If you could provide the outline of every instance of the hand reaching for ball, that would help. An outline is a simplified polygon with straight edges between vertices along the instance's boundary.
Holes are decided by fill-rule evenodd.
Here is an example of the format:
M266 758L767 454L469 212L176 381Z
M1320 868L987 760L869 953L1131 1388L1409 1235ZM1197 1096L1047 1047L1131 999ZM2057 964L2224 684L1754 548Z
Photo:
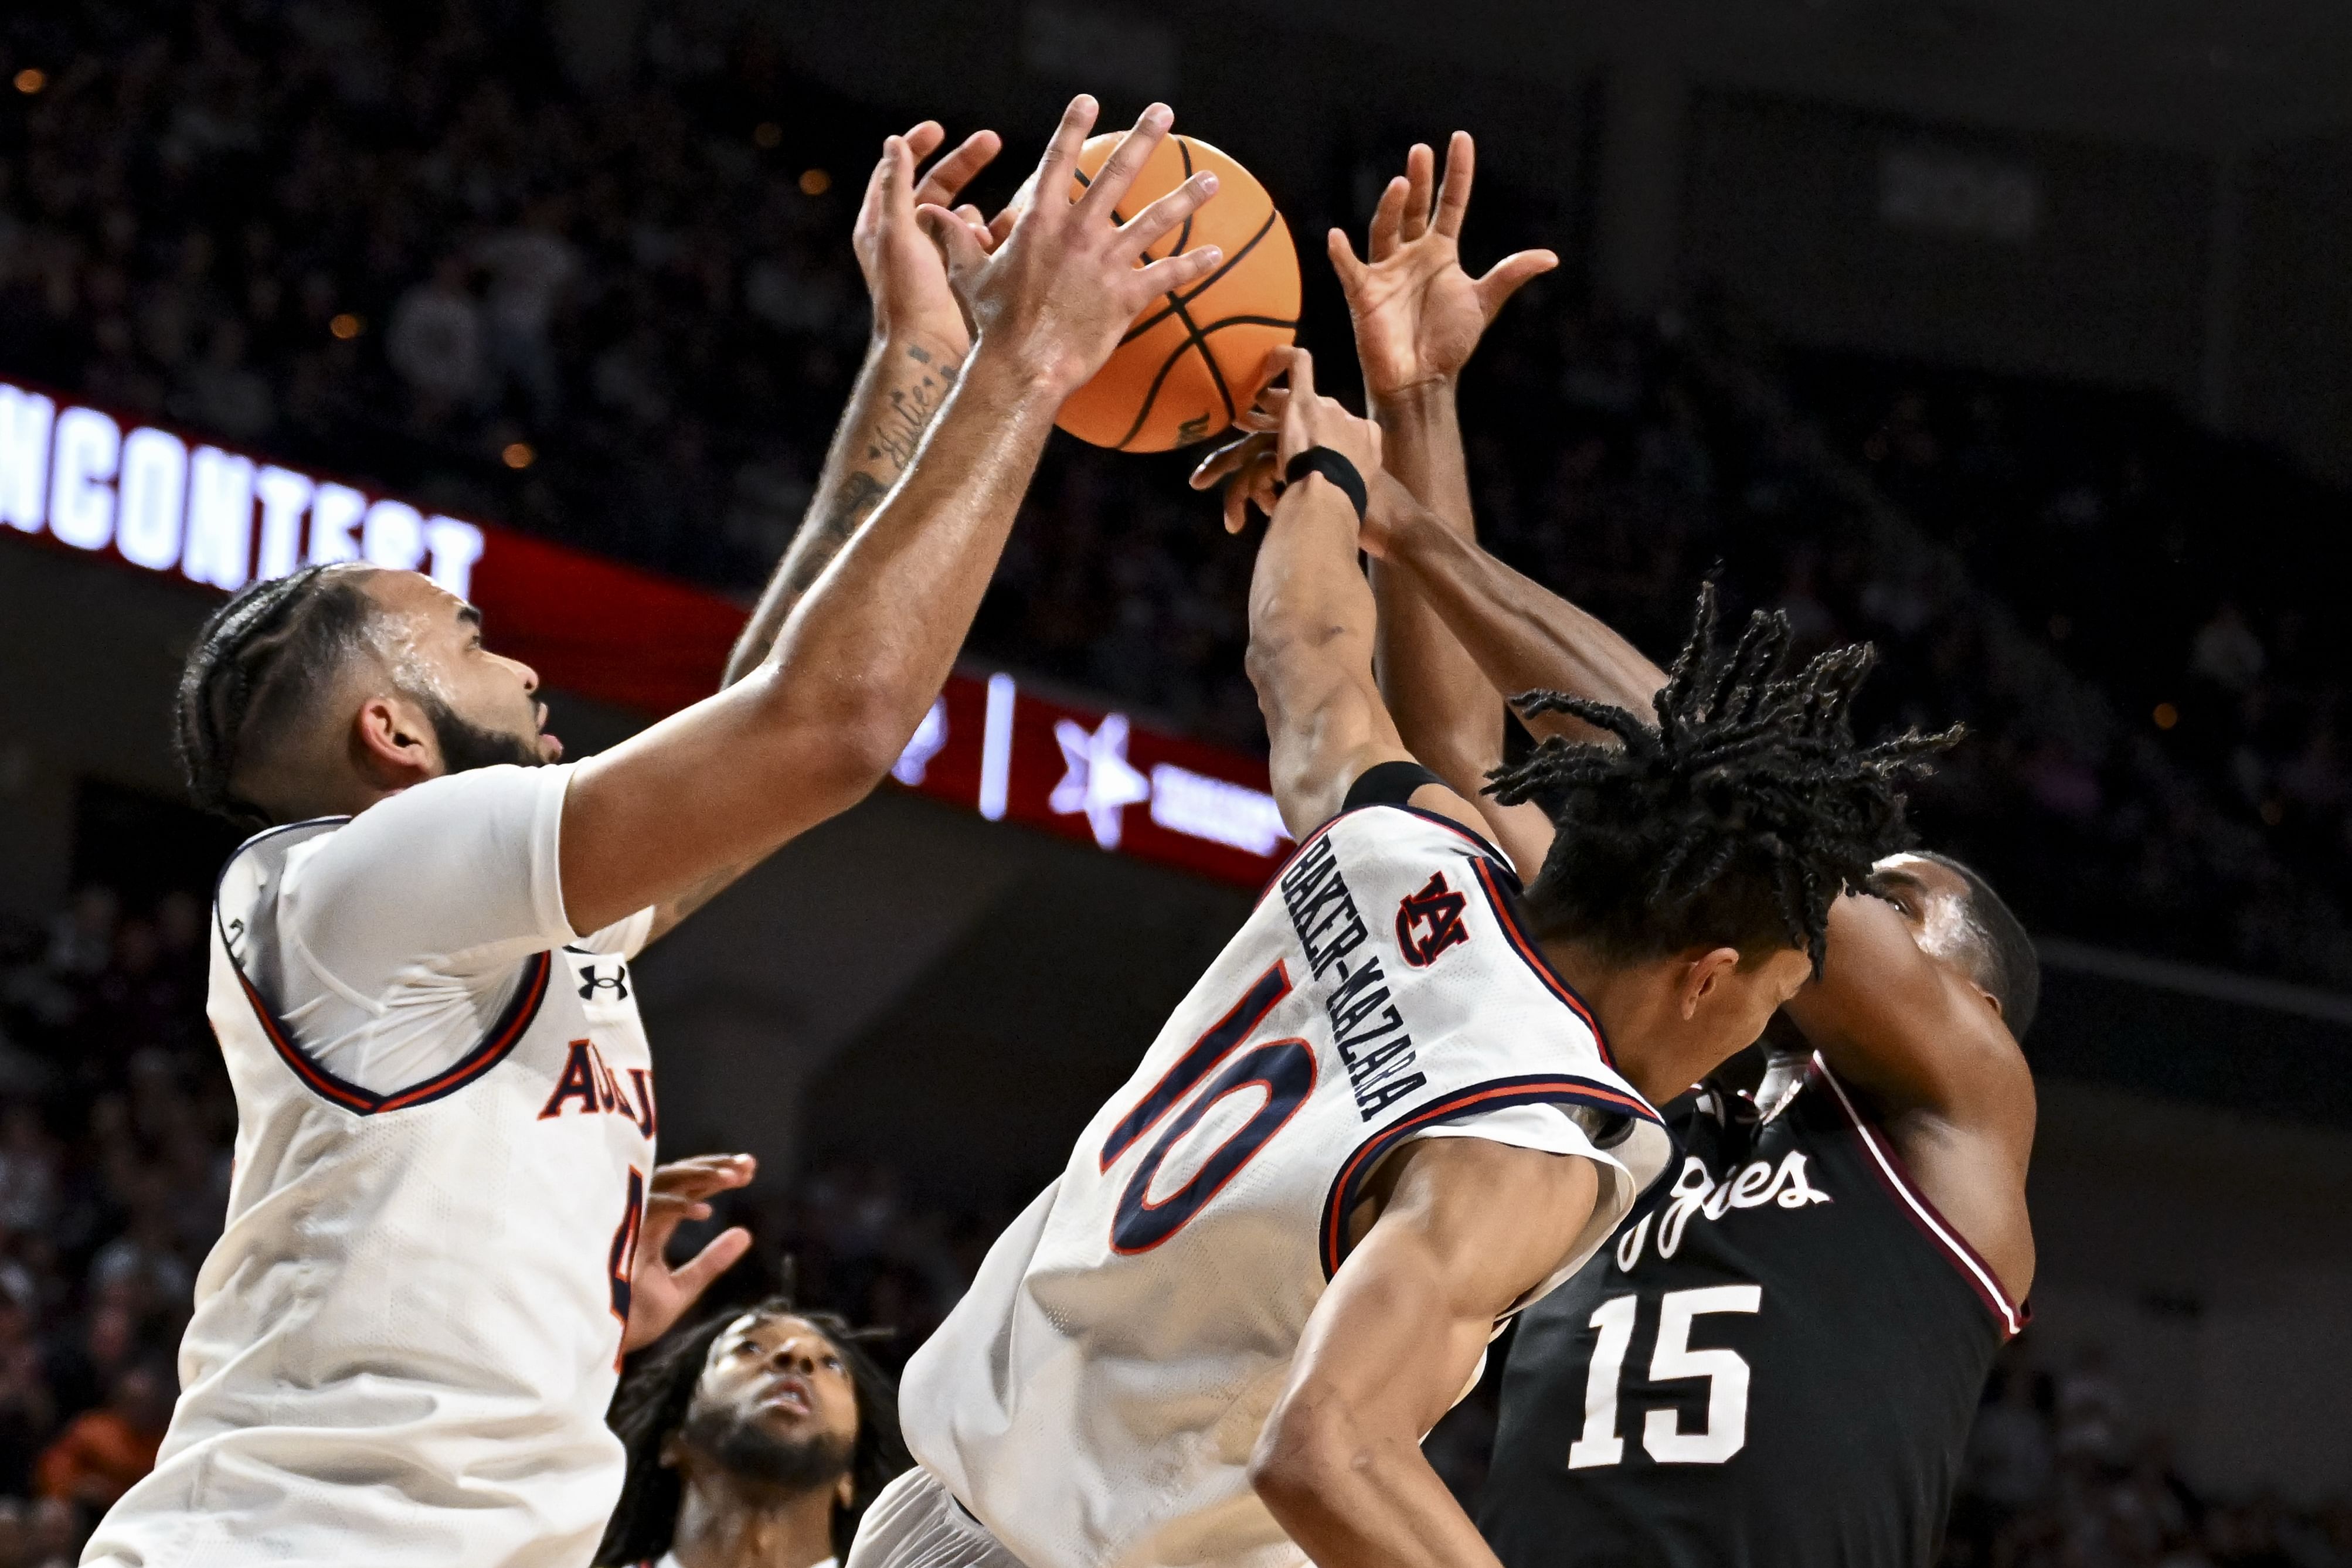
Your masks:
M1273 350L1266 362L1271 375L1287 385L1269 384L1238 423L1251 433L1214 452L1198 466L1189 481L1194 490L1223 484L1225 528L1230 534L1242 531L1250 504L1271 516L1290 459L1317 445L1335 450L1352 463L1375 494L1382 485L1381 430L1375 423L1360 417L1316 390L1312 356L1306 349L1293 346Z
M1467 132L1456 131L1450 141L1444 180L1432 204L1435 154L1425 143L1411 148L1405 174L1393 179L1382 193L1369 229L1369 263L1359 258L1343 230L1330 230L1328 248L1349 307L1367 394L1376 400L1457 376L1503 304L1526 282L1559 266L1557 256L1547 250L1520 251L1474 280L1460 266L1459 238L1475 174L1475 144Z
M1218 248L1205 246L1139 267L1144 250L1177 227L1215 192L1214 175L1199 173L1122 224L1115 210L1151 151L1166 134L1174 117L1163 104L1148 108L1081 196L1073 201L1054 200L1052 193L1070 189L1076 160L1097 113L1094 99L1082 94L1068 107L1028 187L1030 199L992 250L989 233L970 208L961 214L935 203L919 207L919 217L944 258L947 276L974 334L975 352L1001 356L1043 395L1058 403L1087 382L1108 358L1129 324L1149 300L1204 278L1222 259Z
M939 250L917 225L919 206L950 206L963 189L996 155L1002 141L992 130L975 132L915 179L917 167L943 145L946 132L937 121L927 120L886 141L852 229L852 245L872 299L874 334L877 340L904 335L924 339L959 358L970 350L971 337ZM957 207L957 214L984 235L989 231L976 207Z

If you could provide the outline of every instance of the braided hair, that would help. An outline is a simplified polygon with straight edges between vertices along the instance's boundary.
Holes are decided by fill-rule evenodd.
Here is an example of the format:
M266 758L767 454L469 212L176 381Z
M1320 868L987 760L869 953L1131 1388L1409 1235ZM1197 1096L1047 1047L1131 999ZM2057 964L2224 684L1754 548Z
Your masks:
M793 1316L816 1328L836 1349L852 1379L859 1427L849 1461L854 1500L833 1513L832 1532L836 1556L845 1562L860 1516L886 1484L910 1465L900 1434L896 1384L862 1347L862 1343L887 1336L888 1330L858 1330L835 1312L800 1309L787 1291L745 1308L718 1312L689 1329L675 1330L632 1364L615 1393L607 1420L627 1450L624 1487L593 1563L601 1565L628 1565L658 1561L672 1548L684 1487L678 1470L661 1462L663 1445L685 1427L713 1346L723 1333L747 1319Z
M1782 946L1804 950L1820 973L1830 904L1844 889L1865 891L1872 862L1906 844L1900 786L1925 774L1930 757L1959 739L1958 727L1930 737L1913 731L1864 748L1853 739L1851 701L1875 658L1868 643L1831 649L1788 675L1790 628L1784 613L1757 611L1727 653L1718 647L1716 587L1702 587L1688 638L1654 704L1655 725L1612 705L1554 692L1528 692L1513 700L1521 715L1568 714L1611 734L1621 746L1547 737L1520 761L1492 771L1486 791L1506 804L1533 801L1554 821L1557 835L1526 900L1538 936L1578 938L1621 960L1658 956L1702 946L1733 946L1749 959Z
M364 574L317 565L244 589L205 621L184 663L176 695L176 745L194 804L256 830L271 825L271 811L236 792L240 766L268 755L332 683L349 657L365 649L376 607L361 584Z

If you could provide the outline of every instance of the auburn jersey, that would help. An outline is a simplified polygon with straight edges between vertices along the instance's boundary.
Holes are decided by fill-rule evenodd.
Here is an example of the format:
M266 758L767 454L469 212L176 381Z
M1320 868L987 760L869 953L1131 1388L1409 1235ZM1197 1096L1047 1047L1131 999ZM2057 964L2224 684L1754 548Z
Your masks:
M1746 1097L1710 1083L1666 1107L1681 1146L1679 1170L1569 1284L1520 1318L1504 1375L1499 1428L1480 1524L1507 1568L1579 1568L1590 1563L1637 1563L1672 1568L1922 1568L1935 1561L1968 1435L1994 1354L2023 1323L1990 1271L1916 1190L1883 1133L1862 1113L1849 1089L1818 1058L1769 1117Z
M346 819L276 829L244 845L224 872L215 911L208 1009L238 1103L236 1161L225 1230L201 1269L179 1363L183 1390L155 1469L115 1505L83 1559L157 1568L255 1563L564 1568L588 1560L619 1490L625 1454L603 1419L615 1384L638 1225L654 1160L656 1117L648 1054L625 965L648 926L645 915L583 942L530 953L447 1052L451 1064L415 1084L373 1091L322 1064L278 1008L289 943L280 915L284 891Z
M1318 1297L1347 1255L1349 1216L1383 1156L1412 1138L1465 1134L1591 1158L1603 1174L1593 1221L1538 1297L1600 1244L1668 1159L1668 1139L1654 1112L1615 1073L1586 1008L1548 967L1515 917L1512 876L1482 841L1444 820L1396 805L1347 810L1307 839L1150 1047L1132 1077L1082 1133L1063 1173L994 1245L970 1292L908 1367L900 1401L906 1436L918 1459L1027 1568L1123 1568L1201 1563L1292 1564L1301 1558L1253 1492L1244 1469Z

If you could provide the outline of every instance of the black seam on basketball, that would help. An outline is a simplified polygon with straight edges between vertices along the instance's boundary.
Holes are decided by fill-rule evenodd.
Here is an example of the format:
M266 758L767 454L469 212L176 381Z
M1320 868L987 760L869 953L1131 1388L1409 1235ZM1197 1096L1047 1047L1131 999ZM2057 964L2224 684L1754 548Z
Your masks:
M1189 337L1171 351L1155 374L1130 427L1114 445L1114 449L1123 450L1136 436L1150 415L1165 381L1175 362L1193 348L1193 340Z
M1209 350L1203 332L1193 321L1188 310L1180 303L1175 308L1177 319L1182 323L1187 332L1189 344L1195 349L1211 374L1213 382L1224 406L1227 420L1229 424L1238 416L1233 397L1215 358Z
M1192 329L1186 340L1173 349L1152 381L1142 407L1130 428L1111 449L1122 451L1138 434L1150 414L1165 379L1176 361L1191 349L1200 348L1204 361L1209 364L1225 398L1231 420L1232 402L1213 357L1206 352L1204 338L1227 327L1251 325L1297 329L1297 319L1249 315L1225 317L1202 328ZM1189 316L1185 323L1191 328Z
M1189 246L1194 214L1188 213L1182 222L1176 243L1170 252L1171 256L1181 255ZM1194 171L1189 150L1189 144L1181 135L1175 141L1182 163L1184 177L1189 181Z
M1171 291L1165 296L1171 303L1157 313L1134 324L1119 341L1122 346L1169 318L1178 307L1196 299L1241 262L1271 230L1279 218L1279 212L1271 208L1264 225L1238 251L1195 287L1181 296Z

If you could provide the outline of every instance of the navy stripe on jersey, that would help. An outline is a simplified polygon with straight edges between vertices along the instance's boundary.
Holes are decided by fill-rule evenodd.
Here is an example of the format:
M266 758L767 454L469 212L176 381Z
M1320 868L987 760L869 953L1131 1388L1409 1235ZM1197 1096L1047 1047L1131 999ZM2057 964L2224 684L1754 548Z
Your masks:
M476 1047L449 1069L433 1078L386 1094L379 1094L345 1081L316 1063L294 1041L240 966L231 963L268 1040L298 1079L320 1096L361 1116L404 1109L447 1096L484 1075L509 1054L535 1018L548 992L553 961L551 953L542 952L526 960L522 981L499 1019Z
M1656 1122L1659 1116L1640 1096L1613 1087L1568 1076L1535 1075L1494 1080L1463 1089L1412 1111L1365 1140L1342 1166L1326 1198L1318 1250L1326 1280L1336 1274L1346 1256L1345 1220L1360 1199L1361 1188L1386 1153L1423 1128L1516 1105L1549 1103L1580 1105Z
M1585 1023L1591 1031L1602 1061L1614 1071L1618 1067L1596 1015L1564 977L1560 977L1521 925L1515 905L1516 882L1507 889L1501 885L1487 864L1479 862L1475 867L1482 886L1510 946L1547 988Z
M2031 1319L2030 1307L2012 1303L1993 1270L1918 1189L1898 1155L1859 1113L1844 1088L1818 1052L1812 1060L1812 1072L1828 1086L1864 1152L1864 1163L1885 1187L1895 1205L1930 1243L1945 1253L1968 1284L2000 1323L2004 1341L2017 1336Z

